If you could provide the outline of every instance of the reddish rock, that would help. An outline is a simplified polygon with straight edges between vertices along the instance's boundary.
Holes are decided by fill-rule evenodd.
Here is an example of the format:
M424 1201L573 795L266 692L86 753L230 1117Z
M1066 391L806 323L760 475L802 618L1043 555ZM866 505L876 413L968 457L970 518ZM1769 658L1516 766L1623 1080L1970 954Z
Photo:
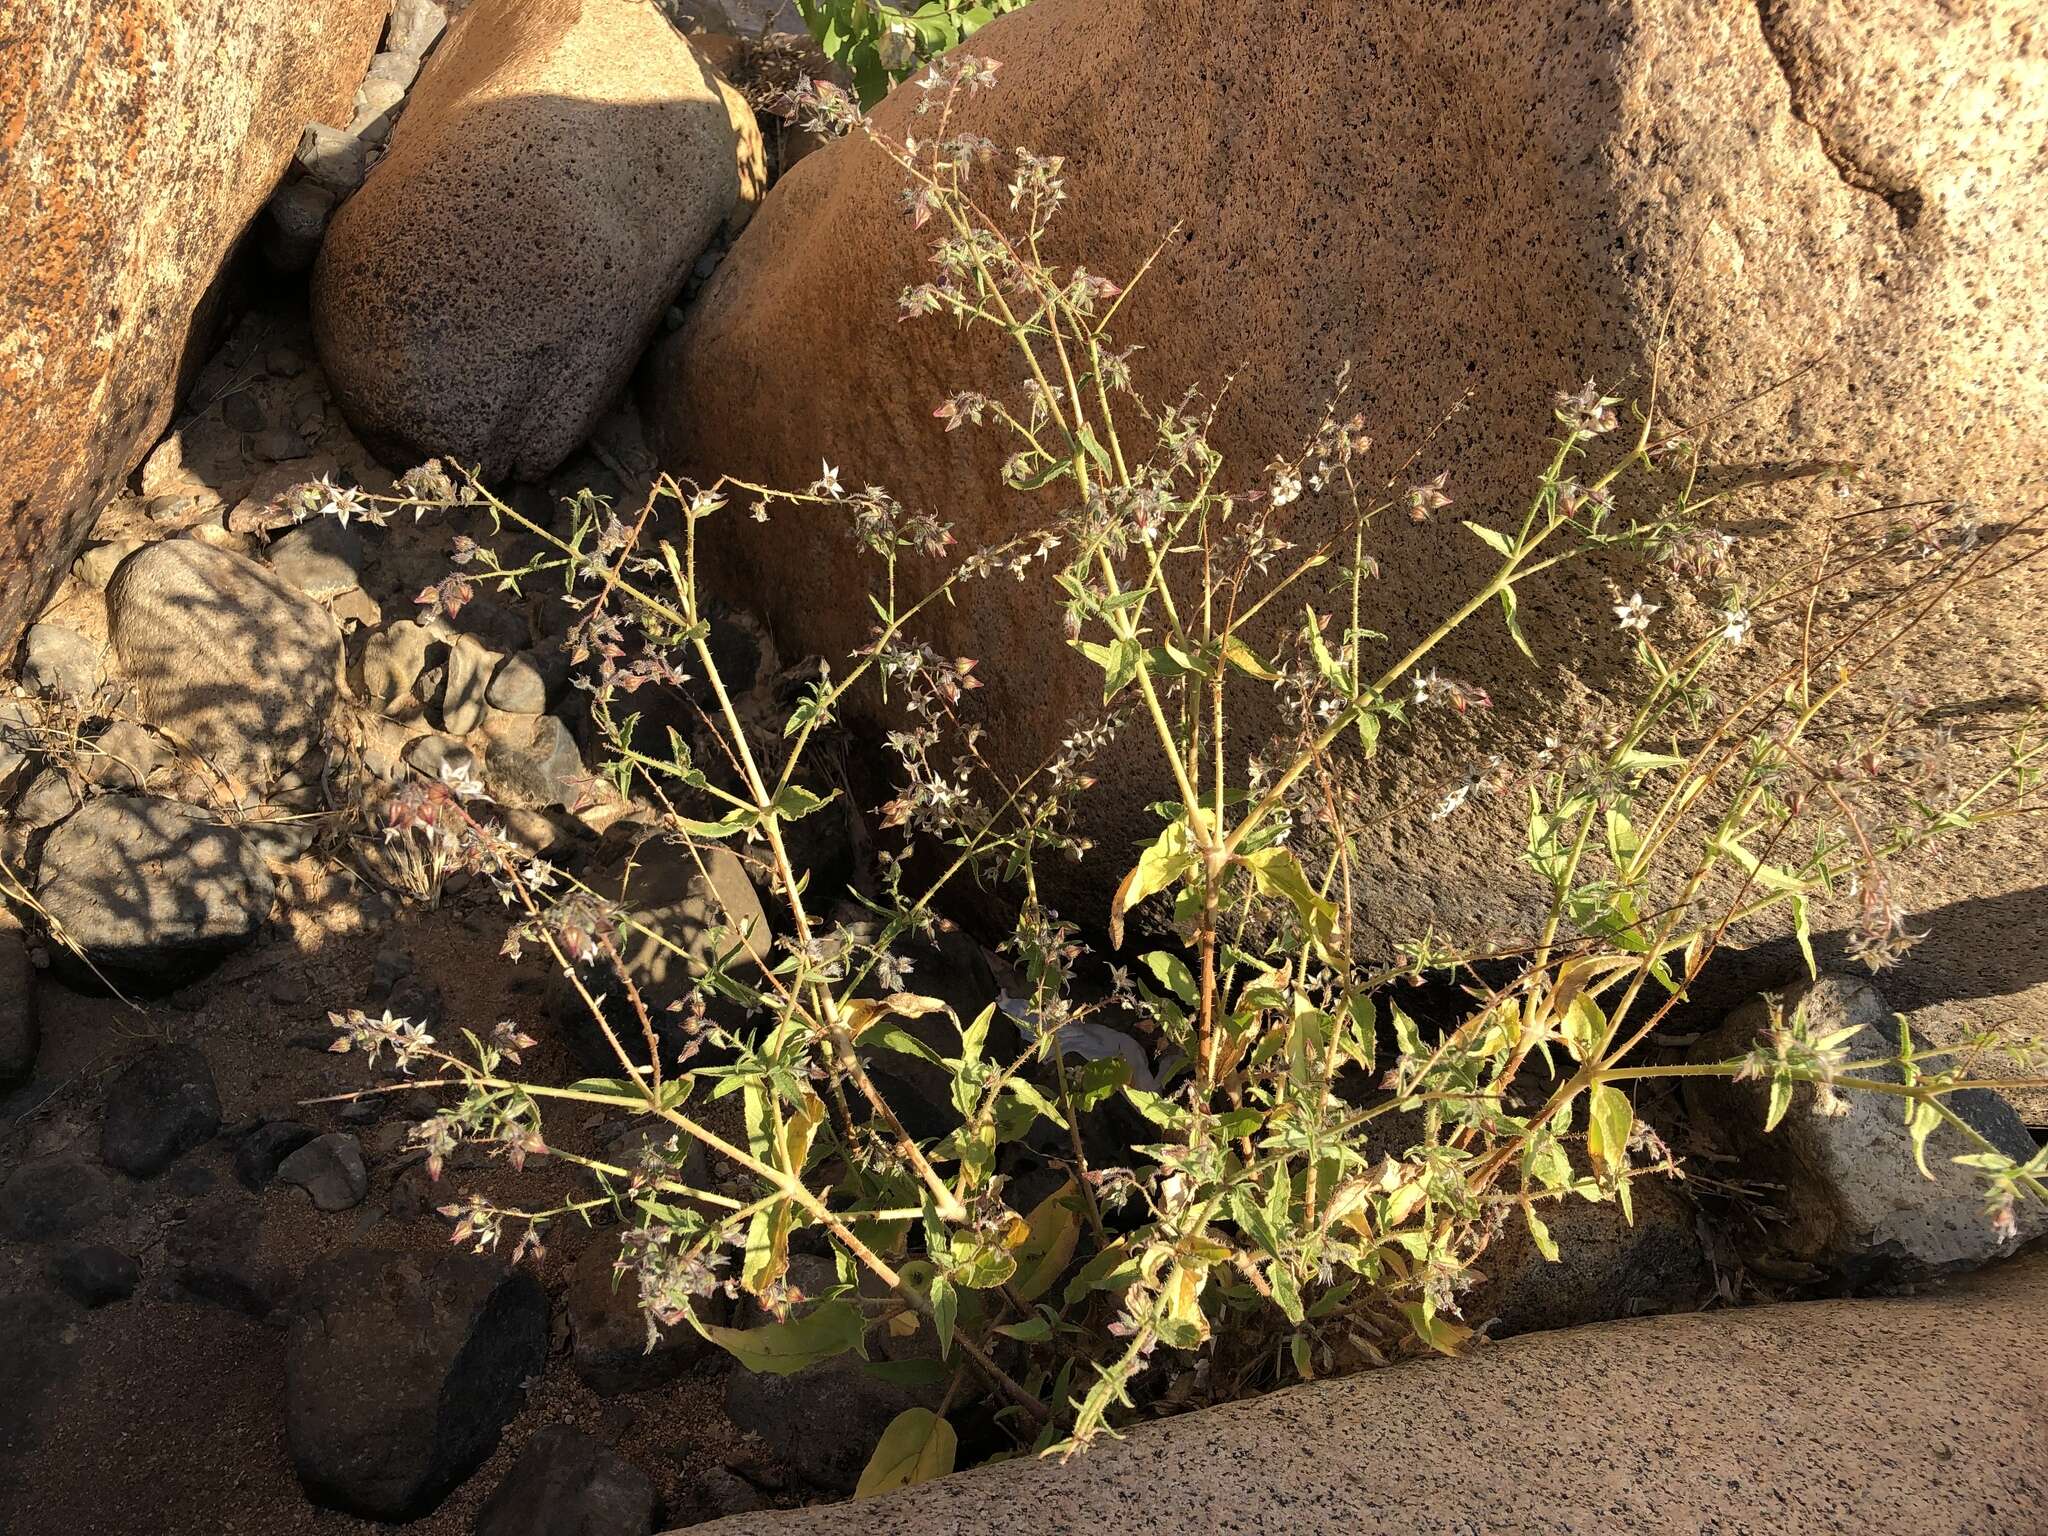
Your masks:
M270 195L311 119L345 121L387 12L383 0L334 0L312 7L280 0L42 0L25 14L9 6L9 46L0 60L0 437L9 447L0 464L0 657L5 657L76 554L108 494L152 446L171 417L188 345L207 341L208 292L231 246Z

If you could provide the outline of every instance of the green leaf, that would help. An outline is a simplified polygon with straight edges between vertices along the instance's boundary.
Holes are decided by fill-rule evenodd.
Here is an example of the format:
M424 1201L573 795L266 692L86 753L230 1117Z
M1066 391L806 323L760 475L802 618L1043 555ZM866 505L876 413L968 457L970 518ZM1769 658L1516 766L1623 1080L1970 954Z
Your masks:
M1796 939L1811 979L1818 979L1817 963L1812 943L1810 915L1810 900L1808 894L1802 891L1791 899Z
M1906 1122L1912 1141L1914 1155L1919 1171L1924 1178L1933 1179L1926 1157L1926 1145L1930 1134L1941 1124L1942 1118L1932 1099L1911 1097L1906 1100L1905 1111ZM1916 1047L1908 1021L1904 1015L1897 1015L1900 1042L1899 1059L1903 1084L1908 1087L1916 1085L1922 1077L1915 1058Z
M1179 957L1167 951L1152 951L1142 957L1142 962L1161 984L1166 987L1183 1003L1192 1006L1196 1000L1195 984L1189 968Z
M1523 655L1533 661L1534 653L1521 628L1518 617L1518 598L1514 587L1510 585L1502 588L1499 594L1505 626L1512 640Z
M1633 1108L1626 1094L1609 1084L1601 1083L1593 1086L1590 1094L1587 1139L1588 1153L1597 1169L1605 1173L1618 1175L1626 1170L1626 1147L1634 1122Z
M748 829L757 823L759 814L750 808L737 808L716 821L704 821L678 816L677 820L686 831L695 836L714 840L726 838Z
M1501 532L1469 520L1463 520L1461 525L1504 558L1512 557L1513 546L1508 536ZM1504 593L1509 589L1503 589Z
M1446 1355L1455 1355L1460 1347L1471 1335L1471 1330L1449 1319L1437 1315L1433 1306L1426 1302L1403 1304L1402 1309L1417 1337L1431 1348Z
M1769 1088L1766 1118L1764 1129L1767 1134L1774 1130L1782 1122L1790 1108L1795 1084L1788 1071L1780 1070L1774 1072Z
M1112 468L1109 454L1096 437L1091 426L1084 423L1080 428L1078 439L1080 446L1103 474L1110 473Z
M1523 1213L1534 1245L1545 1260L1554 1263L1560 1261L1560 1249L1554 1237L1531 1203L1524 1202Z
M836 789L824 797L820 797L799 785L792 783L785 786L772 802L775 812L783 821L796 821L831 803L839 795Z
M1277 682L1280 675L1268 666L1241 640L1233 636L1224 641L1222 648L1223 657L1229 663L1259 681Z
M699 1333L725 1350L751 1371L782 1375L790 1374L858 1347L865 1331L865 1322L857 1305L843 1297L822 1302L803 1317L744 1330L697 1323Z
M928 1409L920 1407L905 1410L893 1420L884 1431L858 1481L853 1497L860 1500L948 1475L954 1468L958 1449L957 1436L947 1421Z
M930 1292L935 1328L942 1358L950 1356L957 1319L959 1302L958 1292L944 1275L936 1274L932 1278Z

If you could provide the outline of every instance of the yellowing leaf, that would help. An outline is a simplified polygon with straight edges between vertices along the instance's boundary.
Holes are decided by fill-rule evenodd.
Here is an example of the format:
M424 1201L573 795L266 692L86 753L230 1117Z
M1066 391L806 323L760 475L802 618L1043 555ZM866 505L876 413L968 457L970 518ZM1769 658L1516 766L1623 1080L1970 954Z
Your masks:
M863 1499L944 1476L953 1471L957 1455L957 1437L950 1424L927 1408L907 1409L893 1420L884 1431L858 1481L853 1498Z
M1073 1257L1081 1228L1072 1203L1078 1195L1075 1181L1069 1178L1053 1193L1037 1204L1025 1221L1026 1235L1016 1246L1017 1270L1012 1287L1020 1299L1031 1302L1050 1289Z
M1174 822L1144 850L1137 863L1124 877L1113 899L1110 920L1112 948L1121 948L1125 915L1148 897L1168 888L1193 868L1196 863L1185 822Z
M1594 1085L1590 1093L1587 1138L1588 1153L1596 1169L1606 1174L1619 1174L1626 1171L1626 1147L1634 1121L1632 1105L1624 1093L1611 1085L1603 1083Z

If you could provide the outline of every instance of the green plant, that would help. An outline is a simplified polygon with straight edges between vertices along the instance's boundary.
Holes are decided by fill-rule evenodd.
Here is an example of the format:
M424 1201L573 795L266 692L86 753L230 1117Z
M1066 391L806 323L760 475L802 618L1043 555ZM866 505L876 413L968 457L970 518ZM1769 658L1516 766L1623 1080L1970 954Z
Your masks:
M1027 0L925 0L893 6L878 0L797 0L799 14L829 59L843 65L851 74L861 103L872 107L897 83L958 44L995 17L1020 8Z
M932 71L930 129L916 148L884 139L840 97L817 92L812 109L865 131L905 172L912 223L935 228L935 275L901 295L903 310L1001 331L1027 375L1018 392L961 390L936 406L947 427L1008 431L1007 486L1053 511L1001 546L954 555L952 529L826 467L807 489L665 481L630 519L586 496L566 537L427 465L382 509L466 507L542 541L548 553L513 569L465 539L457 586L560 578L580 611L575 643L618 779L652 798L670 857L703 863L719 842L757 850L786 933L765 960L736 917L681 1017L691 1043L667 1058L620 938L677 946L600 892L518 852L469 802L430 784L421 792L515 912L510 950L544 952L605 1031L619 1075L554 1087L518 1072L519 1030L445 1051L405 1021L341 1015L345 1038L461 1094L423 1133L436 1160L460 1140L531 1156L552 1106L648 1113L743 1171L743 1195L693 1183L674 1144L629 1167L589 1161L599 1193L544 1212L452 1204L459 1240L527 1245L548 1221L610 1208L632 1226L626 1261L653 1318L690 1321L752 1369L790 1371L858 1347L873 1320L933 1332L955 1403L983 1391L1022 1447L1082 1446L1148 1400L1194 1401L1464 1343L1458 1296L1507 1221L1556 1256L1545 1213L1566 1200L1629 1202L1633 1181L1675 1169L1630 1094L1643 1080L1707 1073L1768 1079L1775 1122L1799 1084L1895 1097L1920 1146L1943 1123L1972 1139L1992 1221L2048 1191L2048 1154L2018 1166L1978 1139L1944 1101L1984 1082L1965 1065L1992 1043L2041 1082L2048 1047L2012 1038L1857 1060L1793 1009L1743 1058L1690 1067L1645 1058L1730 929L1779 915L1809 952L1814 906L1852 900L1856 952L1880 968L1912 941L1886 872L1928 840L2040 810L2044 741L2028 726L1972 749L1943 741L1877 675L1937 607L2026 548L2026 526L1991 539L1959 508L1896 507L1843 519L1817 557L1752 591L1738 586L1701 467L1704 437L1660 418L1653 387L1632 428L1596 386L1555 399L1556 449L1520 510L1444 531L1487 547L1493 570L1417 640L1397 646L1367 627L1377 518L1432 519L1451 502L1446 476L1363 483L1367 436L1342 378L1306 441L1235 483L1209 437L1214 405L1198 395L1151 407L1109 332L1132 285L1046 263L1039 246L1065 195L1060 161L1019 150L993 178L994 146L954 125L958 102L993 79L985 62L956 56ZM1366 815L1340 788L1339 760L1397 751L1421 712L1487 710L1489 692L1432 662L1461 625L1499 622L1524 650L1518 595L1564 563L1592 558L1709 594L1704 604L1615 593L1614 620L1633 648L1635 695L1598 729L1514 763L1480 761L1425 815L1457 817L1477 795L1527 801L1521 861L1543 899L1513 942L1436 932L1372 953L1354 930ZM750 732L716 664L697 574L703 527L738 503L758 519L805 507L839 521L877 560L873 641L815 679L773 744ZM978 580L1045 580L1048 618L1102 675L1101 704L1032 772L1008 777L987 760L965 705L978 669L916 639L919 615ZM879 819L902 840L881 854L872 932L831 924L788 835L834 797L808 781L811 747L859 691L894 710L899 791ZM963 877L1001 884L1017 902L1008 949L1026 983L1017 1047L997 1053L998 1010L962 1019L919 990L900 957ZM1135 734L1156 749L1158 821L1090 933L1040 901L1043 860L1104 857L1074 836L1068 815L1104 745ZM953 1453L943 1410L891 1426L868 1488L945 1470ZM702 740L642 741L632 695L690 674L705 690ZM941 1075L943 1132L916 1136L874 1072L897 1056ZM1075 1026L1120 1018L1162 1043L1155 1081L1121 1058L1070 1060ZM1022 1210L1009 1200L1004 1150L1029 1136L1059 1148L1067 1182ZM830 1239L842 1285L786 1314L791 1237L809 1227ZM1283 726L1247 760L1230 734L1249 699L1280 699ZM1287 509L1312 496L1345 509L1336 537L1298 549ZM732 1330L698 1315L713 1292L747 1293L779 1321ZM1841 623L1822 624L1816 596L1853 574L1873 592ZM904 592L907 555L951 558L952 574L918 597ZM737 1096L745 1138L721 1136L700 1105ZM1298 829L1313 820L1330 852L1305 862ZM1112 1106L1145 1129L1119 1142L1106 1133Z

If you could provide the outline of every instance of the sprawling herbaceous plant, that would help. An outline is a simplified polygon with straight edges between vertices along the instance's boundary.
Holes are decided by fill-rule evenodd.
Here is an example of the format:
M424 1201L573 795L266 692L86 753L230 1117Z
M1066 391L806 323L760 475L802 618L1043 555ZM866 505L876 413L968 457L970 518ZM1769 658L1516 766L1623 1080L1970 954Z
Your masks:
M621 957L627 939L682 949L609 897L515 848L468 785L422 782L405 806L494 881L513 915L509 951L544 954L574 989L618 1060L616 1076L553 1087L521 1075L519 1026L455 1047L400 1019L344 1016L342 1040L456 1092L421 1133L436 1164L461 1142L521 1159L547 1151L546 1115L599 1108L658 1117L671 1132L630 1165L588 1161L596 1192L551 1211L452 1202L458 1240L525 1251L560 1219L614 1210L630 1229L622 1261L655 1323L690 1322L754 1370L792 1371L859 1347L872 1325L932 1334L947 1386L940 1410L906 1413L880 1446L865 1491L948 1470L959 1409L981 1403L1022 1449L1076 1448L1143 1408L1199 1402L1464 1342L1460 1300L1491 1240L1513 1222L1554 1258L1547 1214L1574 1200L1630 1204L1633 1182L1674 1172L1673 1156L1634 1109L1642 1080L1691 1073L1766 1080L1772 1120L1863 1091L1892 1098L1920 1147L1943 1124L1970 1140L1989 1222L2048 1192L2048 1153L2019 1166L1974 1134L1947 1104L1989 1046L2034 1080L2048 1067L2041 1042L2003 1037L1861 1058L1787 1008L1743 1058L1687 1067L1644 1062L1645 1046L1733 929L1778 919L1808 953L1816 914L1852 924L1854 953L1880 969L1916 939L1887 871L1923 843L2041 808L2042 741L2031 728L1961 745L1928 728L1925 705L1886 691L1882 666L1939 606L2034 547L2025 524L1996 530L1947 505L1845 514L1815 557L1754 590L1740 585L1699 466L1710 429L1687 431L1590 383L1553 401L1556 450L1513 516L1461 504L1454 472L1424 473L1422 443L1390 483L1364 481L1369 427L1341 377L1305 440L1261 464L1227 467L1211 442L1212 398L1147 403L1111 333L1132 284L1040 259L1064 195L1061 162L959 131L960 104L994 82L994 63L955 55L926 70L916 138L885 138L846 96L814 86L805 110L865 135L903 169L908 222L934 249L931 276L901 295L904 315L993 328L1011 340L1022 384L966 383L934 408L945 429L1007 432L1019 534L994 548L960 550L948 525L826 465L806 489L666 481L634 512L582 497L566 537L431 465L386 499L315 489L313 511L450 510L520 528L546 552L514 566L465 536L459 572L424 598L453 606L480 586L558 581L579 611L573 644L614 778L656 805L663 856L706 868L721 847L745 852L778 912L777 937L728 923L689 998L658 1009ZM1338 788L1342 757L1400 752L1427 711L1486 712L1489 679L1448 675L1436 652L1460 625L1500 623L1525 651L1517 600L1558 565L1592 556L1632 575L1605 616L1634 648L1633 690L1596 733L1461 770L1418 815L1457 819L1481 796L1527 804L1521 859L1549 900L1513 943L1436 932L1372 953L1353 934L1362 807ZM696 553L718 519L795 513L840 524L874 556L873 640L814 678L777 740L748 727L715 662ZM981 666L922 643L919 615L981 581L1043 584L1047 619L1102 676L1101 704L1032 772L1006 776L984 754L972 707ZM812 765L816 742L857 696L889 710L897 776L863 924L840 923L791 850L792 831L834 796ZM1159 820L1103 913L1054 913L1038 897L1045 860L1112 858L1074 836L1068 815L1105 743L1139 736L1155 748ZM1487 546L1491 573L1405 651L1371 630L1375 522L1411 518ZM906 956L959 880L1006 892L1017 917L1006 946L1023 995L967 1018L923 992ZM639 729L638 689L687 683L703 702L697 740ZM790 1244L803 1231L830 1242L841 1284L822 1298L789 1287ZM1009 1151L1023 1143L1050 1155L1064 1181L1037 1200L1013 1199ZM1247 758L1232 723L1252 697L1283 700L1286 727ZM1297 502L1341 506L1341 533L1311 548L1290 540ZM1853 573L1876 592L1843 622L1819 624L1816 595ZM936 1103L904 1104L879 1081L893 1059L944 1085ZM744 1292L770 1321L722 1327L704 1302ZM739 1170L742 1188L687 1173L691 1142ZM702 1106L737 1096L745 1138L720 1136ZM1152 1054L1096 1048L1109 1026L1155 1043ZM952 573L914 594L905 572L940 556ZM1305 861L1294 829L1313 818L1331 852Z

